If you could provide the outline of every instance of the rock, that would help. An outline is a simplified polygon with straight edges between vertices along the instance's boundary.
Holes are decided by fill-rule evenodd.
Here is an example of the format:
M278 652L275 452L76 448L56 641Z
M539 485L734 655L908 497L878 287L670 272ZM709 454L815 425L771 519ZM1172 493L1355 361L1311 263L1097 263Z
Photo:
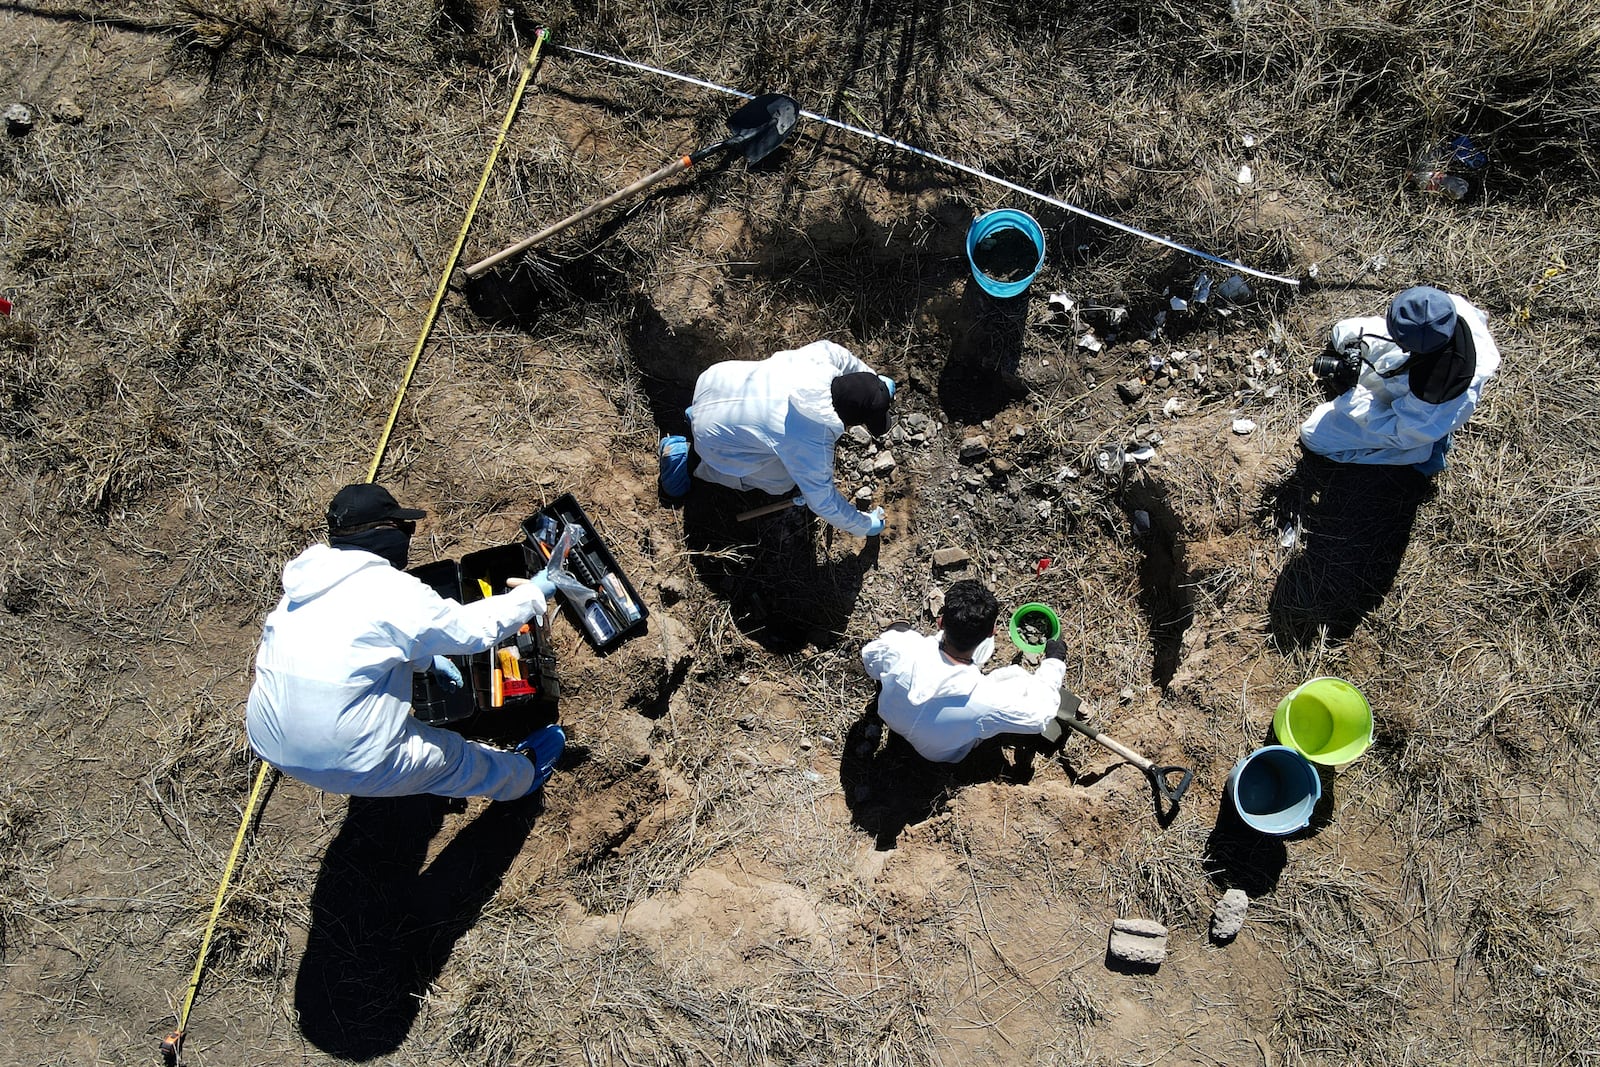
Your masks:
M873 459L872 470L874 474L883 474L893 471L897 464L893 454L885 450Z
M1165 961L1168 932L1165 926L1152 920L1120 918L1113 923L1108 942L1108 952L1114 958L1132 963L1158 965Z
M991 465L992 469L996 475L1003 477L1008 476L1015 470L1015 465L1012 461L1002 458L997 457L992 460Z
M973 436L965 439L962 444L959 453L960 462L970 464L978 462L986 458L990 453L989 444L986 438L982 436Z
M1125 687L1120 692L1119 697L1122 703L1130 703L1134 699L1135 693L1131 687Z
M85 114L82 108L73 100L64 97L55 101L49 114L54 121L70 125L80 124L85 119Z
M1213 911L1211 932L1214 939L1218 941L1227 941L1233 939L1241 929L1248 909L1249 898L1242 889L1234 888L1228 890L1217 902Z
M935 550L932 557L935 568L946 569L964 565L970 562L970 554L964 550L954 547L948 547Z
M853 496L858 505L865 503L870 502L873 497L873 491L870 487L864 486L858 489Z
M926 605L929 616L933 618L938 618L942 612L944 597L943 590L936 588L931 588L927 594Z
M3 114L6 124L8 133L12 136L21 137L30 132L36 120L36 111L32 106L17 101L5 107Z
M677 676L695 662L696 640L693 631L682 621L662 611L655 618L659 621L664 660L669 676Z
M926 432L930 422L929 416L919 412L910 412L903 416L901 421L910 433Z
M1235 434L1243 436L1251 434L1256 428L1256 423L1252 420L1245 418L1239 418L1232 421L1232 430Z
M873 437L870 431L863 426L851 426L848 431L848 435L858 444L864 447L869 446L873 443Z
M1143 397L1145 392L1145 386L1142 380L1136 379L1131 379L1117 383L1116 390L1120 398L1127 404L1135 403Z

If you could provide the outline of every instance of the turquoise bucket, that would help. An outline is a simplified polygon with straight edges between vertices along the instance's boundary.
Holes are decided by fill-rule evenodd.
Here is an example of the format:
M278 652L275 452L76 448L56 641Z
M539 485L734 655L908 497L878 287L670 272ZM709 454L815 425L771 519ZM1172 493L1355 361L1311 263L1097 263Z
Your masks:
M1309 825L1312 813L1321 795L1321 780L1312 764L1298 752L1286 746L1275 745L1260 748L1246 756L1235 765L1227 780L1226 793L1243 821L1252 828L1267 834L1282 836L1294 833Z
M984 291L996 297L1005 298L1017 296L1027 289L1043 264L1045 256L1045 240L1043 232L1036 220L1027 213L1011 209L997 209L975 219L969 228L966 240L966 253L974 279ZM1004 281L989 276L976 263L976 253L979 241L1008 229L1017 230L1029 239L1036 251L1036 258L1032 270L1024 277L1018 280Z

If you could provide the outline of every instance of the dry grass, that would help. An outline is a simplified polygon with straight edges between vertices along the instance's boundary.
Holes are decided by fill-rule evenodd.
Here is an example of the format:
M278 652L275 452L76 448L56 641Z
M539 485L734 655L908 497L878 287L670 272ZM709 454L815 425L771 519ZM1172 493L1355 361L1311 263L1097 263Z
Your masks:
M1050 261L1035 288L1127 303L1127 335L1097 357L1035 312L1016 315L961 294L970 213L1025 203L847 136L804 128L770 170L700 173L575 232L510 278L500 304L454 289L406 405L383 473L434 513L419 555L451 556L509 536L533 499L575 491L599 515L648 597L675 575L692 662L670 678L652 636L595 661L573 644L568 716L595 750L449 954L390 1062L959 1063L990 1039L986 1056L1060 1064L1154 1059L1203 1017L1171 1004L1182 966L1246 967L1243 946L1169 968L1140 987L1051 940L1142 913L1201 939L1229 863L1208 836L1222 776L1263 738L1277 696L1311 673L1335 673L1375 696L1379 744L1333 784L1334 810L1315 834L1288 843L1241 942L1255 938L1285 962L1267 1014L1247 997L1204 1012L1296 1063L1591 1062L1600 1043L1594 922L1600 45L1590 4L124 4L119 12L5 13L17 93L45 108L72 96L83 123L0 143L0 272L19 313L0 322L0 957L41 1063L75 1041L140 1049L169 1026L251 776L237 721L259 622L333 487L361 477L535 22L555 40L626 54L880 129L1084 206L1274 272L1319 266L1320 289L1259 288L1231 320L1171 320L1151 352L1183 348L1208 372L1182 420L1123 407L1111 387L1142 365L1132 344L1200 263L1042 207ZM949 862L921 905L854 873L871 835L840 769L870 696L858 648L899 617L930 623L928 554L947 544L1009 602L1062 606L1072 650L1069 684L1201 773L1181 814L1162 829L1136 790L1072 785L1095 814L1076 858L1032 789L1069 788L1052 764L1032 786L993 787L1015 803L991 839L984 787L933 781L931 808L889 863ZM1314 395L1300 372L1331 321L1426 279L1467 294L1491 313L1506 362L1432 497L1416 503L1389 580L1344 629L1277 613L1279 502L1331 483L1293 480L1292 431ZM876 570L802 522L735 529L656 513L648 449L700 367L833 335L906 383L906 407L948 421L878 488L906 525ZM486 253L715 136L730 101L549 51L480 208L466 254ZM292 1024L340 802L280 791L225 908L193 1062L326 1061ZM580 944L572 920L672 899L692 874L751 865L838 908L822 947L772 941L738 967L713 966L630 933ZM1402 186L1407 161L1437 139L1468 132L1492 159L1466 204L1422 200ZM1119 486L1081 472L1097 446L1158 428L1163 459ZM1210 431L1247 408L1270 455L1240 465ZM1170 1013L1170 1033L1129 1038L1129 989ZM1011 472L956 460L966 433L984 432ZM1274 357L1276 393L1251 386L1253 352ZM1373 516L1353 510L1337 532L1373 537ZM1236 1062L1256 1047L1208 1045L1195 1056ZM1133 511L1157 515L1154 537L1132 531Z

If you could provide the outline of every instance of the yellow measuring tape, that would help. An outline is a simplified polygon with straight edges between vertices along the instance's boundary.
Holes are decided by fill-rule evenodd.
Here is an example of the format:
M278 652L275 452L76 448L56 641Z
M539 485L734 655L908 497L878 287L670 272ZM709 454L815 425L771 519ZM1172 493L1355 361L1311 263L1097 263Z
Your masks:
M536 66L541 48L550 32L541 27L536 39L470 203L460 230L444 269L368 471L367 481L374 482L411 379L438 314L452 274L457 264L475 214L526 87ZM263 763L256 777L219 885L191 978L179 1016L178 1027L161 1042L161 1052L166 1064L177 1065L188 1022L223 903L268 776L277 772L270 764Z

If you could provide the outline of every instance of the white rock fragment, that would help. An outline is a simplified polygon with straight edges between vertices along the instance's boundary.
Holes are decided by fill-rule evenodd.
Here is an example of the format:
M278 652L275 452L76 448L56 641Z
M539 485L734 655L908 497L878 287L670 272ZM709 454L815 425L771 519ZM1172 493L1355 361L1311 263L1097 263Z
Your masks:
M1164 404L1162 410L1164 414L1170 417L1175 417L1181 413L1184 405L1181 399L1177 397L1170 397Z
M1152 920L1122 918L1114 921L1108 941L1108 952L1112 957L1129 963L1159 965L1166 957L1168 931L1166 927Z
M1242 436L1246 436L1254 432L1258 425L1252 420L1245 418L1239 418L1232 421L1232 429L1235 434Z
M1248 164L1242 164L1236 176L1237 182L1242 186L1247 186L1253 183L1254 179L1254 175L1252 170Z
M879 474L887 473L893 471L897 464L893 454L888 451L884 451L875 458L872 465L873 472Z
M1228 890L1217 902L1214 907L1211 930L1213 938L1219 941L1228 941L1235 937L1241 929L1248 909L1249 898L1242 889L1234 888Z

